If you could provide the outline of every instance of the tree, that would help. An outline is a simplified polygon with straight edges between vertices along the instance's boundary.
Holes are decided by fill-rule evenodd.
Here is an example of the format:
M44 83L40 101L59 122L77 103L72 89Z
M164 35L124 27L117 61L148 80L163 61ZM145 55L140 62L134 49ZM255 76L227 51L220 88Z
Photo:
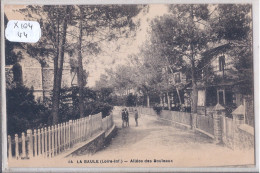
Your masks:
M210 14L208 9L208 5L188 5L170 5L169 9L171 14L163 16L152 21L151 26L151 44L158 46L159 51L170 61L173 61L172 65L178 66L179 63L182 66L186 66L186 69L190 68L191 70L192 96L192 112L195 113L197 112L197 101L198 97L197 84L197 76L196 67L198 59L200 59L201 54L207 47L207 43L210 41L209 36L209 28L205 26L208 22Z
M133 106L131 107L136 106L137 99L136 96L131 93L127 96L126 101L126 106L131 106L129 107Z
M162 45L154 44L150 42L146 42L140 51L144 60L144 64L147 64L141 68L145 68L149 67L155 77L153 80L153 88L158 91L159 91L160 98L160 102L164 105L164 99L163 99L165 91L166 93L169 111L171 108L170 98L169 93L170 91L174 86L176 89L179 97L178 98L181 104L181 100L179 94L177 85L175 86L171 83L173 75L176 70L181 71L179 70L183 71L184 67L183 66L184 62L179 58L171 57L171 54L167 54L163 49Z
M64 58L64 50L66 39L66 35L69 17L71 8L70 6L66 6L62 11L63 11L65 15L63 19L62 21L61 19L61 27L58 22L58 30L56 39L58 47L56 48L58 49L57 54L57 58L54 59L54 84L53 89L52 106L52 110L53 124L57 124L59 121L59 112L60 94L61 88L62 74Z
M126 6L118 5L110 5L108 6L78 6L79 26L79 32L77 49L78 51L78 71L77 75L79 88L79 104L80 116L83 117L84 115L84 111L83 90L84 86L83 82L83 76L82 53L82 48L87 47L90 52L97 54L102 50L100 45L100 42L115 40L121 37L127 37L130 31L135 29L135 25L131 19L138 14L141 10L141 6L135 5ZM106 34L102 32L107 31Z
M18 10L22 13L30 20L37 20L42 27L42 32L43 34L39 42L32 46L33 50L28 47L29 52L33 53L37 52L41 52L43 54L47 57L51 56L53 61L54 71L53 91L52 104L52 113L51 113L53 120L53 125L59 122L58 114L59 114L60 93L61 87L62 75L64 56L65 51L70 51L67 49L66 40L67 30L68 24L71 24L72 20L70 20L73 9L72 6L40 6L36 5L36 6L29 5L24 9Z
M224 53L228 56L233 57L233 61L236 69L233 74L238 78L233 79L236 84L237 82L240 92L244 94L253 94L253 49L252 44L253 46L252 27L252 6L248 4L219 4L216 9L218 10L218 15L215 19L211 21L211 25L212 25L216 34L216 40L224 42L229 46L226 49L214 52L216 53L214 55Z

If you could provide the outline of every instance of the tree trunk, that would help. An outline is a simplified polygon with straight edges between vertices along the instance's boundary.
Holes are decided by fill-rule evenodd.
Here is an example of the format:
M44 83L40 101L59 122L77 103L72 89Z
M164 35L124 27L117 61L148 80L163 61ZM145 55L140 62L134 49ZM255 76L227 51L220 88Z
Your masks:
M163 98L163 109L165 106L165 101L166 103L165 95L164 93Z
M192 40L190 44L191 50L191 62L192 70L191 68L192 72L192 113L197 113L197 109L198 95L197 85L195 75L195 69L194 48L193 42L194 38L193 37L194 33L193 35L194 30L192 30L192 34L191 39ZM194 22L194 16L193 5L191 5L191 21Z
M171 104L169 94L167 91L166 95L167 93L167 99L168 105L168 109L171 110Z
M176 89L179 101L180 105L182 105L181 97L180 96L179 90L176 86Z
M205 86L205 93L204 106L204 113L206 117L207 113L207 109L206 105L207 101L206 103L207 95L207 88Z
M79 36L78 53L78 71L77 75L79 90L79 111L81 119L83 116L84 118L84 88L83 73L82 56L82 33L83 31L82 26L82 22L83 20L82 11L80 7L80 17L79 32Z
M45 103L45 99L46 101L45 96L44 82L44 74L43 69L44 69L42 65L41 64L41 69L42 83L42 87L43 101L42 99L43 103L44 105Z
M69 6L67 6L66 9L66 15L62 22L61 31L62 31L60 36L58 38L60 37L62 39L59 41L58 48L58 52L57 59L54 63L54 80L53 93L52 106L52 110L53 124L57 124L59 121L59 111L60 95L62 76L63 67L64 55L64 48L66 39L67 23L67 18L69 10Z
M195 67L193 59L191 63L192 65L192 70L191 68L192 72L192 113L197 113L197 107L198 97L198 93L196 81L195 76Z
M147 97L147 107L150 107L150 99L148 94Z

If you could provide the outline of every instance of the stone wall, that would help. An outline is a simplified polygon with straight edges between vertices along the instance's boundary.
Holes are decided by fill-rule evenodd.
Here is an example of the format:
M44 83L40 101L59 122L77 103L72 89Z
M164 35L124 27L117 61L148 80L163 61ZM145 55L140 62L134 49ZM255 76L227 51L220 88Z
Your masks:
M255 143L254 136L254 130L251 126L244 124L240 125L239 124L236 128L235 126L234 141L234 149L253 149L254 147L254 141Z
M254 105L253 96L248 95L250 96L245 96L245 110L246 108L245 113L245 114L246 120L245 118L246 124L247 124L253 127L254 127Z
M98 134L95 138L84 145L70 154L66 156L77 156L89 154L93 154L103 147L105 140L105 132L101 132L103 133Z

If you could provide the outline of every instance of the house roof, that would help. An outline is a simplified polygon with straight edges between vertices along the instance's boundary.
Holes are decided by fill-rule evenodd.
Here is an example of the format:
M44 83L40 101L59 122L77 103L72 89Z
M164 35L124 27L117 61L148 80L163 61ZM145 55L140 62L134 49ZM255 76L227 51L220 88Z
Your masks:
M243 105L241 105L231 113L233 114L231 115L240 115L245 113L245 109Z
M226 44L221 45L214 48L208 50L202 53L202 57L198 66L201 70L202 69L207 66L209 65L213 58L214 57L215 57L221 53L225 52L231 48L231 44L230 43L226 43Z
M225 110L225 108L221 105L219 103L212 109L216 111Z

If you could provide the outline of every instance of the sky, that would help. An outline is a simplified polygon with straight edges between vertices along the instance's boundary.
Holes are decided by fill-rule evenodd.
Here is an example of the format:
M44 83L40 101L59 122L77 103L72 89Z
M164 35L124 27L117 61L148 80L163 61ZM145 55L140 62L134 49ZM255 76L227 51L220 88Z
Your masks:
M128 62L128 55L138 53L139 48L142 44L147 38L147 30L149 27L149 22L157 16L161 16L167 13L168 9L167 10L167 5L163 4L150 4L148 13L145 14L141 13L135 18L136 22L140 18L140 25L134 38L127 38L120 42L121 43L115 42L111 42L106 45L102 45L107 48L106 49L105 55L101 55L94 57L92 57L90 63L86 56L85 61L83 56L83 68L89 72L88 83L86 84L90 87L94 87L96 81L99 80L100 75L105 72L105 68L114 68L120 64L124 64ZM24 16L18 13L13 11L19 9L26 7L22 5L6 5L4 9L6 15L9 20L24 20ZM109 48L120 44L120 49L116 51Z
M139 48L147 38L147 30L149 26L149 22L154 18L158 16L161 16L167 13L168 9L166 5L162 4L152 4L154 5L149 5L149 12L146 14L141 13L136 17L141 20L139 29L137 30L136 37L133 39L126 39L125 41L126 45L125 46L121 46L121 49L117 52L107 52L110 54L109 56L99 57L92 63L88 64L90 75L88 79L88 86L91 86L90 87L95 85L95 81L99 79L100 74L104 73L106 68L114 68L118 65L120 64L124 64L128 62L128 55L138 53L139 49Z

